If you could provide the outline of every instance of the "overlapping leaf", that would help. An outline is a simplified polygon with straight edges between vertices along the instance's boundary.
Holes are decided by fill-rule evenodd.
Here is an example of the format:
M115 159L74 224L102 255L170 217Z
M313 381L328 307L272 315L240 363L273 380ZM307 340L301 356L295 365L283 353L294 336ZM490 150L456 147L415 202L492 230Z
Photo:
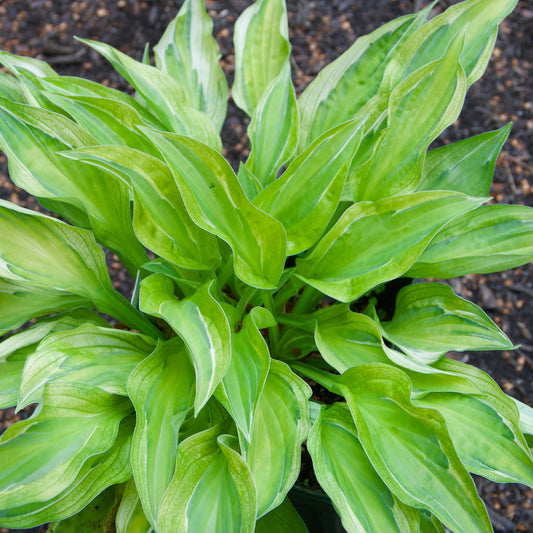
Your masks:
M186 207L191 217L198 226L220 237L230 245L234 253L235 261L235 273L246 284L265 289L276 288L284 265L285 257L285 232L281 224L273 218L252 205L246 196L230 166L220 154L193 139L169 134L161 134L146 130L146 132L161 151L172 171Z
M453 193L435 191L409 194L375 202L361 202L347 209L338 221L322 239L307 258L297 260L296 273L298 277L324 293L341 301L348 302L360 296L380 283L400 276L413 265L440 227L453 218L478 206L483 200Z
M132 477L126 484L124 490L120 503L116 512L115 524L117 533L156 533L145 516L139 496Z
M283 503L259 519L256 524L255 533L286 533L288 529L293 533L308 533L307 527L287 496Z

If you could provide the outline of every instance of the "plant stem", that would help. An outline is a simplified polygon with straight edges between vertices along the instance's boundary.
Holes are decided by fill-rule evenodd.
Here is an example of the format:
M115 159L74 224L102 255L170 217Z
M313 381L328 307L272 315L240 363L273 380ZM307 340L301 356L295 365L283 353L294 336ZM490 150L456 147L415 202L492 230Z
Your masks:
M323 293L314 288L310 286L307 286L302 293L299 299L296 301L293 312L303 314L313 310L316 306L324 297Z
M292 277L287 282L276 294L274 298L275 305L278 312L282 311L284 306L290 298L298 294L300 289L305 286L304 282L296 278Z
M258 289L251 287L247 287L244 293L240 299L236 308L237 315L239 320L242 319L246 311L246 307Z
M343 391L339 386L337 382L338 376L334 375L301 362L290 363L291 368L300 374L316 382L335 394L343 395Z
M269 334L269 338L271 350L271 354L276 354L278 349L280 337L280 333L278 323L274 326L268 328ZM276 320L277 323L277 313L272 292L263 292L261 296L263 303L266 309L269 310Z

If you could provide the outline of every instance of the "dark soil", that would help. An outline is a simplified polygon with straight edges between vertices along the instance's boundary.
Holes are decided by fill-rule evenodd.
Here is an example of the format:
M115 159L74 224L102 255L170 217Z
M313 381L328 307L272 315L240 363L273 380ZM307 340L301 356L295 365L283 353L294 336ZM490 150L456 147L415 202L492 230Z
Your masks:
M156 44L164 29L182 3L169 0L72 1L68 0L0 0L0 49L46 60L62 75L82 76L123 90L131 90L105 60L73 39L74 35L106 42L140 60L146 42ZM445 143L501 127L510 121L514 122L513 130L498 161L492 192L495 202L533 205L533 0L521 0L513 14L502 24L493 59L484 77L471 88L461 118L436 142ZM451 281L456 293L480 304L520 348L512 352L492 352L457 354L461 359L477 365L494 377L507 393L533 405L533 264L504 273L466 277ZM429 3L417 0L288 0L293 51L292 60L296 90L299 94L320 70L339 55L358 37L371 31L392 18L412 12ZM519 485L504 485L479 479L478 485L489 510L496 532L533 531L533 490ZM233 78L232 30L236 18L250 2L242 0L205 0L214 22L214 33L221 47L222 62L229 79ZM243 114L231 104L223 132L225 154L234 166L247 156L248 145L245 136L247 122ZM4 156L0 152L0 196L31 208L38 208L35 201L9 182ZM7 410L0 418L0 428L14 421L12 410ZM125 277L118 270L116 286L127 292L129 286ZM435 15L454 2L440 0L434 9Z

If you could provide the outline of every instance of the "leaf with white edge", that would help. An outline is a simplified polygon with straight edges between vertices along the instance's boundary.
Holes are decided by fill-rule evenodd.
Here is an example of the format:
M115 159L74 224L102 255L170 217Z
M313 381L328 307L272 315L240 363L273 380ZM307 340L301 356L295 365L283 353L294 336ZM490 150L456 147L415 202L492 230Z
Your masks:
M242 442L244 456L254 478L257 489L257 516L261 517L282 503L285 497L297 478L300 468L301 443L307 438L309 427L308 400L311 394L310 387L281 362L272 359L268 376L255 413L250 442Z
M249 200L253 200L262 189L262 186L259 180L242 161L239 164L239 166L237 174L237 178L244 192Z
M448 351L485 350L499 350L512 349L513 345L507 337L485 313L476 305L454 294L450 286L440 283L420 283L403 287L397 295L394 316L389 322L381 322L383 334L388 341L427 364L432 364Z
M236 104L251 117L264 92L270 84L280 73L284 64L289 62L291 46L288 39L288 25L286 4L285 0L257 0L243 12L236 22L234 33L235 57L235 80L232 90L232 96Z
M373 202L362 202L351 206L325 236L320 241L309 256L296 261L296 275L304 281L324 293L340 301L347 302L352 301L380 283L399 277L412 266L440 228L454 217L473 210L485 200L456 193L440 191L414 193Z
M331 307L327 314L323 314L318 317L315 333L316 344L323 358L340 373L350 368L369 363L388 363L389 359L383 350L380 330L377 324L368 316L350 311L347 305Z
M144 279L141 285L140 308L146 313L164 318L176 333L181 336L188 348L196 373L196 392L194 406L196 416L209 399L224 376L230 363L231 355L231 332L227 318L221 306L213 295L214 281L206 282L189 298L178 300L174 295L174 286L171 279L161 274L155 274Z
M218 236L230 245L234 253L235 273L245 284L264 289L273 289L277 287L284 266L286 255L285 231L280 223L272 217L254 206L247 198L228 162L218 153L202 143L186 137L143 129L161 151L172 171L186 207L193 221L203 229Z
M447 8L441 15L432 19L422 26L408 39L397 52L387 68L382 85L382 89L389 89L394 87L403 79L423 66L442 57L442 50L446 49L450 44L464 36L465 45L460 58L468 79L468 86L475 82L483 73L491 56L497 33L498 25L516 6L518 0L469 0Z
M498 272L526 264L533 260L533 208L527 206L494 204L479 207L467 214L458 217L436 234L434 238L406 275L415 278L421 277L450 278L469 274Z
M290 63L285 62L280 73L265 90L254 111L248 129L251 146L251 152L246 164L250 170L260 181L263 187L275 181L277 172L281 165L290 159L296 148L298 140L299 121L297 100L291 77Z
M211 119L217 131L221 130L226 114L228 95L228 87L225 75L219 63L221 57L217 43L212 35L213 23L206 11L203 0L186 0L175 18L170 22L158 43L154 48L156 66L175 80L186 95L186 100L190 106L199 111L206 113Z
M192 137L216 149L221 149L221 140L213 124L207 115L191 107L184 90L171 76L155 67L138 62L130 57L109 45L95 41L77 38L82 42L93 48L110 62L115 69L135 88L146 103L145 107L155 108L158 112L158 116L171 131Z
M518 416L514 405L502 402L498 405L488 397L442 392L444 393L430 393L415 401L415 405L436 409L443 415L456 450L462 462L469 471L491 480L503 483L517 482L533 486L533 459L518 426Z
M389 365L371 364L348 370L340 377L341 387L356 425L360 442L375 469L394 495L408 505L429 510L448 527L458 533L493 532L484 504L478 495L473 481L459 459L449 435L445 421L438 411L414 406L410 401L411 387L408 376L403 372Z
M29 283L0 278L0 335L16 328L31 319L40 317L51 313L84 306L91 306L90 300L77 295L46 288Z
M195 224L188 213L170 169L158 159L146 153L124 146L92 146L70 151L66 155L104 168L114 173L134 189L134 226L137 237L147 247L155 253L182 268L200 270L212 270L220 263L220 257L217 241L215 237Z
M314 470L321 486L331 499L342 520L343 525L348 532L356 532L419 533L419 519L418 512L404 504L394 496L375 470L357 436L357 431L350 413L345 404L337 403L326 409L323 408L310 433L307 445L313 461Z
M352 118L377 92L387 65L400 45L423 23L428 14L428 7L416 14L405 16L389 22L368 35L362 36L346 51L339 57L320 71L316 77L304 90L298 102L301 118L299 152L303 151L309 144L328 130Z
M511 123L501 129L481 134L447 145L438 148L427 153L423 169L422 180L417 190L451 190L464 193L473 196L489 196L491 182L493 177L497 158L510 132Z
M287 496L283 503L265 515L257 521L254 533L287 533L288 530L292 533L308 533L308 529L300 516Z
M126 483L120 503L116 512L115 524L117 533L155 533L144 512L142 506L133 477Z
M118 293L112 287L103 251L96 243L92 232L71 226L54 218L18 206L0 199L0 232L4 237L0 243L0 275L15 282L27 282L37 286L37 292L42 287L61 294L70 293L80 296L86 301L91 300L99 311L110 314L131 327L156 337L161 336L159 331Z
M259 308L254 308L245 317L240 331L231 335L232 348L230 364L223 378L220 386L221 390L217 392L216 396L228 409L237 426L247 440L250 440L255 411L268 374L270 363L270 356L268 347L259 329L258 322Z
M194 403L195 381L194 370L182 341L178 338L159 343L157 349L136 368L128 379L128 393L134 405L137 417L137 421L132 446L132 465L136 486L147 518L154 528L162 497L167 489L174 473L180 426Z
M444 129L455 121L461 110L466 92L466 78L459 60L464 42L458 39L450 47L441 59L422 67L407 78L392 91L388 111L388 126L370 159L356 170L351 176L350 185L354 201L375 200L416 190L422 178L423 163L427 147Z
M162 501L158 517L157 530L163 533L179 532L188 533L226 531L234 533L253 533L256 519L256 490L252 476L248 467L241 456L235 450L236 440L228 435L219 435L220 428L214 427L191 436L180 444L178 448L175 475Z
M46 383L58 381L64 382L90 384L111 393L126 396L126 384L128 377L136 366L154 350L156 343L155 339L134 332L117 330L109 327L104 328L90 324L85 324L75 329L50 335L41 342L35 351L26 361L23 377L19 391L18 410L31 403L40 403L43 389Z
M130 457L131 435L133 430L134 416L129 416L121 424L115 441L111 448L106 452L93 455L86 460L74 479L67 487L54 497L44 500L39 496L23 505L19 501L14 507L6 508L2 507L0 514L0 524L9 528L28 528L35 527L47 522L65 519L81 511L105 489L110 486L126 481L131 475ZM65 444L61 442L59 446Z
M19 80L13 76L4 72L0 72L0 97L5 98L18 103L27 103L24 95L24 91L22 86Z
M2 436L0 444L1 464L10 466L0 472L0 509L4 510L56 497L73 483L84 464L96 455L108 451L116 440L120 422L133 410L130 402L125 398L107 393L96 387L83 384L51 383L45 389L42 410L33 418L16 423L8 428Z
M252 203L281 222L287 234L287 254L297 254L311 247L320 237L326 228L338 205L352 158L360 142L363 131L362 125L358 120L345 123L329 131L320 137L289 165L280 178L259 193Z
M95 168L61 156L57 152L90 144L97 144L95 140L74 122L59 114L30 106L17 104L0 99L0 144L8 156L9 168L14 183L34 195L66 204L67 209L74 209L86 212L97 240L118 253L124 261L128 261L126 266L134 272L147 258L144 249L135 236L131 222L129 190L124 184ZM68 217L69 210L59 213ZM101 198L109 198L113 201L103 202Z

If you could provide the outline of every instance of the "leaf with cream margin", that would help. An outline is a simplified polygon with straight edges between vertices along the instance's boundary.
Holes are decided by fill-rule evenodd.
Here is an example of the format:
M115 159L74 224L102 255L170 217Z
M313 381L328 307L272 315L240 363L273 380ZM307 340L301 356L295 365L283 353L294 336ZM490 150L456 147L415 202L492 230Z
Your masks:
M273 359L271 363L269 373L255 413L250 442L241 442L244 457L252 473L257 489L257 514L259 518L281 504L296 480L300 469L301 443L308 437L309 425L308 400L311 394L311 388L290 370L286 364Z
M103 168L115 174L134 189L134 213L133 220L135 231L140 241L153 252L179 266L187 269L212 270L220 263L220 257L216 237L195 224L188 213L171 171L162 161L150 155L128 147L116 146L93 146L67 152L66 155Z
M467 214L458 217L437 233L435 237L406 274L406 276L416 278L420 277L449 278L476 273L489 273L502 271L529 263L533 260L533 207L516 205L493 204L481 206Z
M174 295L174 285L171 279L162 274L154 274L144 279L141 284L140 307L144 312L165 319L171 327L185 342L196 372L196 391L194 403L195 416L210 398L227 371L231 357L231 332L227 318L221 306L213 295L214 281L206 282L191 297L179 300Z
M143 510L141 502L135 484L134 479L130 477L130 480L126 483L122 497L116 513L115 525L116 527L116 533L155 533Z
M99 311L109 314L122 321L133 329L137 329L157 338L161 336L159 330L150 322L123 297L113 289L107 269L103 251L96 243L92 232L74 227L60 221L37 212L28 210L0 199L0 232L4 237L0 243L0 273L2 277L18 282L26 282L60 294L71 293L93 302Z
M473 210L482 203L485 199L473 198L457 193L442 191L414 193L373 202L360 202L347 209L337 222L319 242L310 255L296 261L296 275L305 282L331 297L344 302L352 301L380 283L399 277L411 267L441 227L455 217Z
M448 351L485 350L499 350L512 349L513 345L507 337L485 313L476 305L454 294L452 288L442 283L418 283L401 288L397 296L394 317L388 322L380 322L384 337L390 342L426 364L432 364Z
M236 21L234 33L235 57L235 81L232 88L232 96L236 104L251 117L263 94L269 85L280 73L285 63L290 63L290 54L291 46L289 41L286 0L257 0L244 11Z
M363 133L362 123L356 120L341 125L329 131L320 137L290 164L280 178L259 193L252 203L281 222L287 234L287 254L292 255L300 253L315 244L326 228L338 205L352 158L358 147Z
M50 383L45 389L42 408L35 417L14 424L5 431L0 440L0 455L3 465L9 465L0 474L0 509L4 510L54 498L71 485L84 465L91 457L110 450L116 440L121 420L132 412L132 406L128 399L108 393L96 387L84 384Z
M26 361L18 398L18 410L31 403L40 403L43 389L46 383L59 381L73 383L83 383L92 385L114 394L126 396L126 384L128 377L136 366L154 350L156 342L153 338L129 331L123 331L108 327L101 327L91 324L84 324L74 329L50 335L40 343L34 353L30 355Z
M237 445L236 439L228 435L219 435L220 428L216 426L187 438L178 447L175 473L171 483L162 500L158 517L157 530L163 533L170 533L176 531L187 533L226 531L234 533L254 533L256 518L256 490L250 470L239 453L235 449Z
M213 23L207 12L203 0L186 0L175 18L170 22L158 43L154 48L156 66L178 82L183 91L190 106L205 113L211 118L216 130L220 131L226 117L228 94L228 87L225 75L220 65L220 53L216 40L212 37Z
M342 520L344 526L348 532L357 532L418 533L420 520L418 512L403 503L394 496L374 468L358 438L358 434L350 413L345 404L336 403L326 409L322 409L310 433L307 445L313 461L313 467L320 485L331 499Z
M246 284L263 289L276 289L284 266L286 256L285 231L280 223L272 217L254 206L248 199L228 162L218 153L207 146L193 139L172 134L142 129L161 151L173 174L188 212L195 223L203 229L219 237L228 243L234 252L234 266L236 275Z
M195 386L194 369L190 361L184 344L179 337L160 343L155 351L132 371L127 383L128 393L134 405L137 417L131 453L135 483L148 520L156 529L156 518L163 496L169 485L174 472L180 427L187 414L194 404Z
M493 532L484 504L478 495L473 481L461 462L450 438L444 418L434 409L415 407L411 402L411 385L408 377L404 372L389 365L371 364L348 370L340 377L340 388L344 394L356 425L359 439L370 461L381 478L396 497L408 505L430 511L449 528L458 533Z

